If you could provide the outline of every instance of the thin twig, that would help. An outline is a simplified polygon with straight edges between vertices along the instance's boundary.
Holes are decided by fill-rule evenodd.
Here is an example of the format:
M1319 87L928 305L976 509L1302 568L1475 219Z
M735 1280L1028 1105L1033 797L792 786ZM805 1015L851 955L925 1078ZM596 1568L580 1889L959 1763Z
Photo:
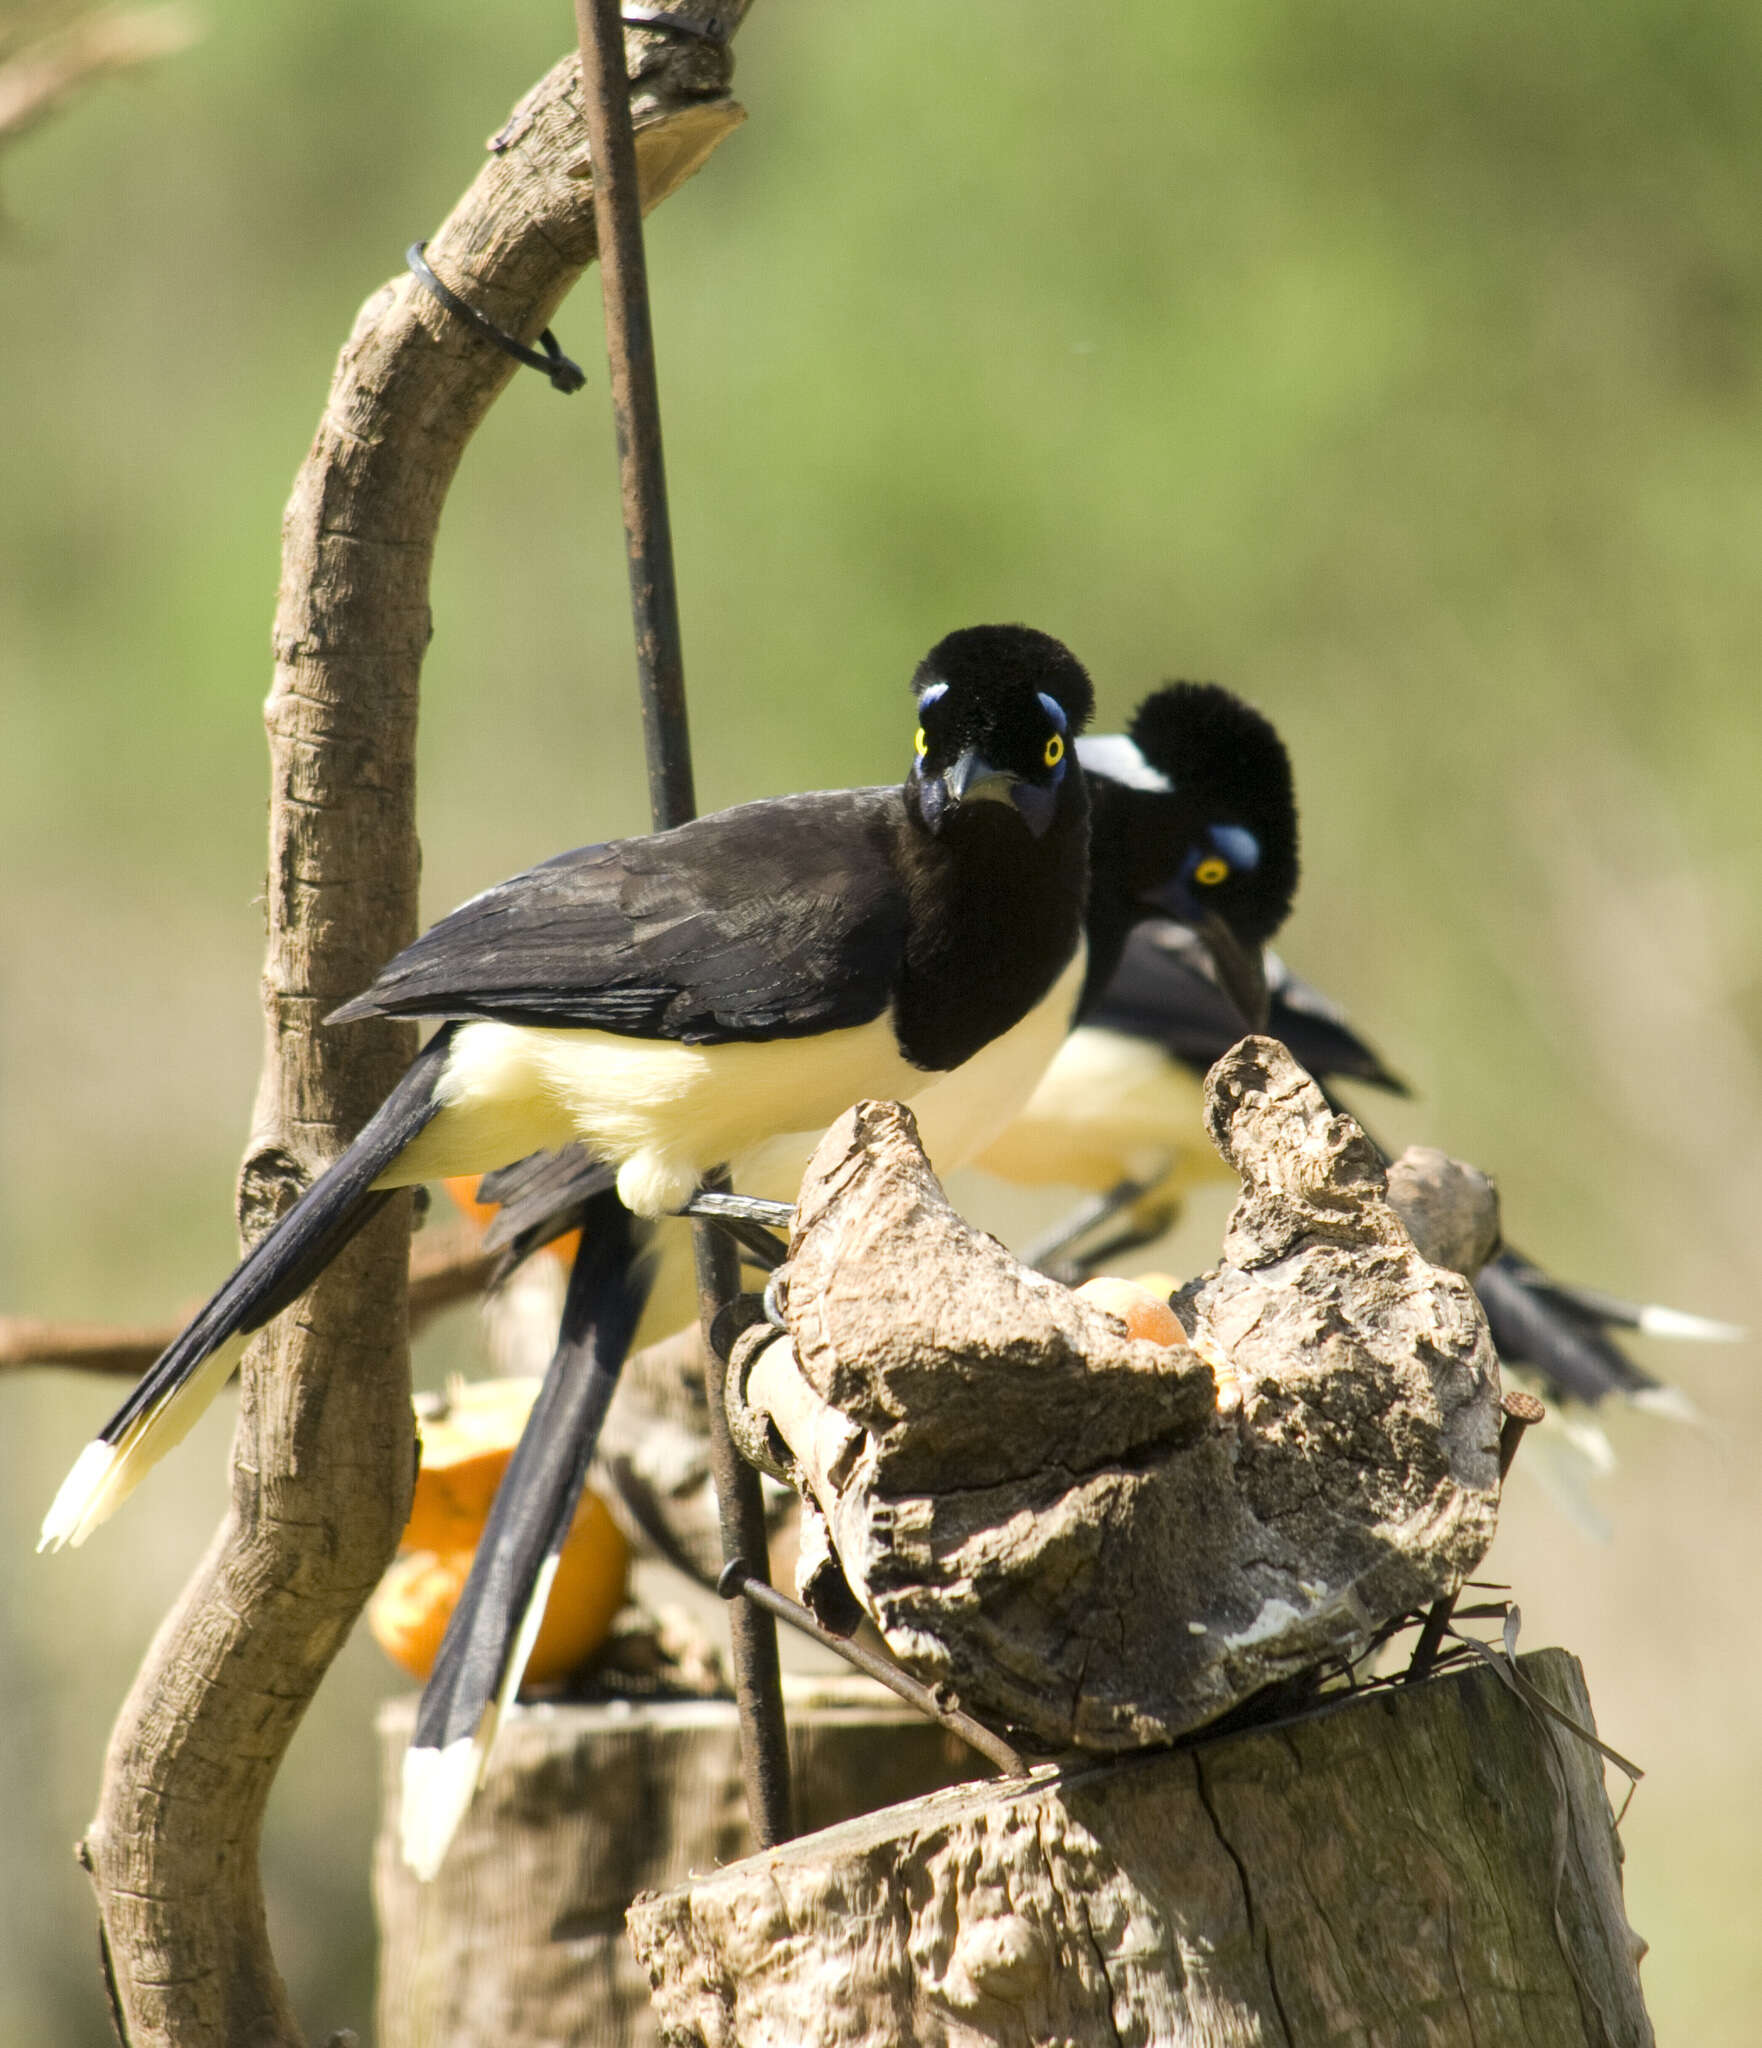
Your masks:
M163 1324L133 1326L64 1321L18 1316L0 1316L0 1373L39 1367L139 1377L181 1331L197 1304L182 1315ZM479 1239L461 1231L417 1239L412 1245L409 1266L409 1310L412 1333L446 1309L483 1291L497 1266L498 1254L484 1252Z
M807 1608L752 1574L738 1558L726 1565L716 1588L727 1601L743 1595L885 1687L921 1714L953 1732L1007 1776L1027 1777L1032 1768L1019 1752L963 1710L945 1705L933 1690L911 1677L893 1660L823 1627Z
M9 142L57 110L62 103L94 80L180 51L198 39L202 29L192 12L179 4L168 4L130 9L96 11L48 33L0 61L0 142Z
M1520 1390L1507 1391L1502 1398L1503 1419L1498 1446L1498 1475L1502 1487L1525 1431L1545 1419L1546 1407L1536 1396ZM1429 1611L1404 1679L1408 1684L1423 1681L1434 1668L1455 1607L1457 1595L1452 1594L1436 1602Z

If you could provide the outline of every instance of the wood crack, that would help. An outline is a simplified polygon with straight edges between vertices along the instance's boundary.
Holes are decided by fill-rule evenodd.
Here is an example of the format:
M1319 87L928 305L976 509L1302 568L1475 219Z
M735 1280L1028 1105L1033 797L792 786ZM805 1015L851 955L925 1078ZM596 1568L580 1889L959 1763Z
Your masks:
M1261 1956L1273 2010L1288 2048L1296 2048L1296 2042L1280 1991L1273 1955L1270 1929L1262 1923L1247 1865L1238 1853L1224 1830L1206 1774L1202 1752L1191 1752L1195 1785L1200 1802L1218 1842L1237 1872L1250 1940Z
M1041 1806L1035 1810L1034 1820L1036 1844L1050 1891L1063 1906L1067 1921L1080 1931L1093 1958L1099 1978L1110 2039L1116 2048L1125 2048L1125 2037L1121 2034L1115 2015L1115 1989L1107 1961L1090 1919L1087 1898L1080 1893L1072 1897L1060 1883L1055 1861L1046 1841L1047 1810Z

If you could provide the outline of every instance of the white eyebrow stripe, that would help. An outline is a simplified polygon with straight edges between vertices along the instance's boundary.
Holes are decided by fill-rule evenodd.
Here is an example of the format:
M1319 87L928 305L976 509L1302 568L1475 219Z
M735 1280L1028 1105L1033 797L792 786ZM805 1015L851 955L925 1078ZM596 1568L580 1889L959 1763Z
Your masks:
M928 685L918 698L918 708L920 712L935 704L946 694L949 686L946 681L938 681Z
M1175 786L1168 777L1150 765L1133 741L1123 733L1081 736L1075 743L1079 760L1086 771L1097 773L1123 786L1151 793L1171 794Z

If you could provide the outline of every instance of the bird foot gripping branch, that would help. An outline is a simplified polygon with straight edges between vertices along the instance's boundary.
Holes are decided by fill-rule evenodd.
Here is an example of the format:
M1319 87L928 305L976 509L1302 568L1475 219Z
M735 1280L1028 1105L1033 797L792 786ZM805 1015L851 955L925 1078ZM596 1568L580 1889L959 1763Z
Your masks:
M1128 1338L1118 1320L1018 1262L952 1212L923 1157L908 1113L893 1104L862 1103L827 1134L804 1185L782 1295L789 1335L755 1327L737 1345L728 1395L738 1438L801 1491L821 1568L802 1587L810 1601L841 1574L902 1664L980 1717L1044 1746L1112 1751L1163 1741L1213 1719L1271 1683L1364 1650L1381 1627L1456 1590L1492 1540L1498 1495L1499 1378L1484 1319L1468 1280L1422 1256L1392 1196L1436 1253L1474 1263L1496 1229L1485 1179L1431 1158L1385 1171L1351 1119L1334 1114L1282 1045L1248 1038L1214 1067L1207 1085L1208 1129L1244 1182L1217 1268L1174 1297L1190 1341L1170 1348Z

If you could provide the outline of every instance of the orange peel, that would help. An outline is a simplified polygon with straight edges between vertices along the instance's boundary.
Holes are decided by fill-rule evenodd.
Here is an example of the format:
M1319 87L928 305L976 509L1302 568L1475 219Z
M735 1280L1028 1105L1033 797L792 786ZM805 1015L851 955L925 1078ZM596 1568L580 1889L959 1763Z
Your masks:
M1146 1286L1143 1281L1110 1276L1096 1276L1074 1290L1080 1298L1125 1322L1129 1335L1165 1346L1186 1346L1187 1337L1165 1296Z
M473 1554L539 1387L536 1378L451 1384L442 1402L419 1414L423 1455L400 1552L368 1605L369 1629L388 1655L415 1678L426 1679L467 1578ZM589 1490L583 1497L562 1550L542 1625L526 1668L528 1681L558 1677L577 1667L604 1641L623 1602L629 1561L628 1543L603 1499Z

